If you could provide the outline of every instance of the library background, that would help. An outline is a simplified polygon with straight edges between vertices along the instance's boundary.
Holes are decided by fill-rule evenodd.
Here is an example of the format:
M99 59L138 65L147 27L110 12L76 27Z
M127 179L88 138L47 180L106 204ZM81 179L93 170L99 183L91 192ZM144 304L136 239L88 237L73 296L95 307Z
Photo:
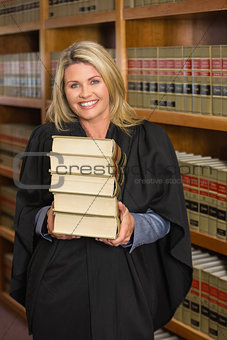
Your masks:
M160 125L166 130L175 148L180 165L191 234L194 273L191 290L171 321L155 335L157 339L227 339L227 276L226 265L227 245L226 241L227 171L227 1L221 0L150 0L105 0L70 0L39 0L1 0L0 6L0 220L0 301L14 312L19 313L25 320L25 311L8 295L9 287L14 237L13 225L16 191L13 180L13 157L24 150L30 134L35 126L45 122L45 114L51 98L51 91L59 53L75 41L92 40L103 44L114 58L124 78L127 89L128 102L135 108L137 115Z

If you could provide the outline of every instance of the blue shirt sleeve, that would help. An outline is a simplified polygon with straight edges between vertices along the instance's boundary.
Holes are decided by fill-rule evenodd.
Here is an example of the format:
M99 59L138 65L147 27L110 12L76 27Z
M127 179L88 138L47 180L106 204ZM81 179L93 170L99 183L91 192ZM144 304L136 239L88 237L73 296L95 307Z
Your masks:
M49 233L44 231L44 224L43 226L46 216L47 212L51 206L46 206L42 208L41 208L36 215L35 220L35 231L36 235L41 236L47 240L52 242L52 240L51 236L48 234Z
M149 208L146 213L131 213L135 221L134 231L132 236L128 244L122 247L127 247L131 246L130 253L137 247L144 244L152 243L165 236L170 230L170 222L159 215Z

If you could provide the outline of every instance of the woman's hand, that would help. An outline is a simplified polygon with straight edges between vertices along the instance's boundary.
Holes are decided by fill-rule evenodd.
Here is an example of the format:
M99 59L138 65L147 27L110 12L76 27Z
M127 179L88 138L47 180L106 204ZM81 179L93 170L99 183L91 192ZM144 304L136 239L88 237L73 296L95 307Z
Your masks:
M53 232L54 228L54 210L53 212L54 206L54 202L53 202L50 209L47 212L47 230L48 232L51 236L52 237L59 239L69 240L71 239L80 238L80 236L71 235L67 235L57 234Z
M121 221L119 234L117 238L115 240L99 239L95 239L97 240L105 243L105 244L117 247L120 245L126 245L129 241L134 230L134 219L127 208L122 202L118 202L118 206L120 215L120 221Z

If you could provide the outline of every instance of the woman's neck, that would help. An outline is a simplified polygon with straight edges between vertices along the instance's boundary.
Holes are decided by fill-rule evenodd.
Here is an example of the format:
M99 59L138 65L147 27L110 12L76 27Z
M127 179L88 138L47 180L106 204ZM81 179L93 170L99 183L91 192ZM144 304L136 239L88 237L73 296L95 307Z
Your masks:
M87 136L87 137L98 138L105 138L109 127L110 121L111 120L104 120L101 125L100 122L96 123L92 123L87 121L81 121L81 124Z

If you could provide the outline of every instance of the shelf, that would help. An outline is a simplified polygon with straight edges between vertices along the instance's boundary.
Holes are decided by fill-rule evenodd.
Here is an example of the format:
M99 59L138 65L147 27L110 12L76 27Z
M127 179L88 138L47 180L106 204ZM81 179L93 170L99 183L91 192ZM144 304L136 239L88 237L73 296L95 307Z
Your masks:
M12 243L14 242L14 237L15 235L14 231L6 227L0 225L0 236Z
M4 303L11 309L13 309L15 313L20 315L24 320L26 320L26 316L25 309L22 305L18 303L12 298L10 296L8 293L3 291L3 292L0 293L0 300Z
M201 1L195 0L189 0L185 1L173 3L169 3L153 5L133 8L125 8L123 11L123 18L126 20L140 19L161 17L179 15L180 15L211 12L227 10L227 2L222 0L205 0Z
M42 108L42 99L36 98L18 97L12 97L4 96L0 96L0 105L4 105L21 107L36 108Z
M0 175L8 178L12 179L14 178L13 169L9 167L2 165L0 165ZM17 173L16 179L18 179L18 175Z
M212 251L217 252L224 255L227 255L227 242L224 240L219 239L209 235L192 230L190 230L192 244L205 248Z
M110 22L114 22L116 19L116 15L115 11L110 11L108 12L97 12L80 15L54 18L47 19L45 22L45 28L48 29L60 28L76 26L95 24L102 23Z
M176 320L173 319L164 327L168 330L184 338L184 339L193 340L211 340L211 338L207 335L194 329L189 326L182 323Z
M40 28L40 22L30 22L28 23L20 23L13 25L1 26L0 29L0 35L13 34L26 32L39 30Z
M144 118L152 122L173 125L177 125L181 126L206 129L223 131L227 131L227 117L212 116L200 115L196 114L186 113L167 111L158 110L146 109L135 108L137 114L140 118Z

